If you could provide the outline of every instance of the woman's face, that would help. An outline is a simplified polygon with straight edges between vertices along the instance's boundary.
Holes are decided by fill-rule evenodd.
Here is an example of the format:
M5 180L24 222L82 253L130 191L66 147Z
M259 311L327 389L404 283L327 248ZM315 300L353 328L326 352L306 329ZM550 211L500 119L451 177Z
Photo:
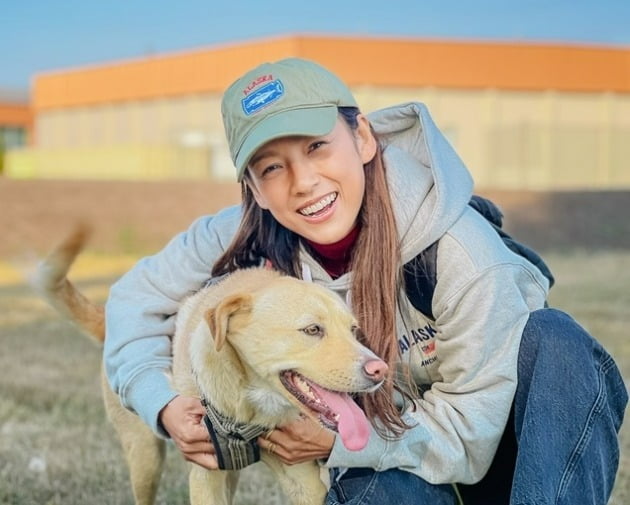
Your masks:
M362 202L365 188L364 165L374 157L376 150L376 142L370 130L369 123L364 115L358 115L358 129L352 131L344 120L339 118L334 129L327 135L319 137L285 137L268 142L255 153L248 167L251 178L249 184L259 206L270 211L276 220L288 229L309 240L321 244L331 244L343 239L355 225Z

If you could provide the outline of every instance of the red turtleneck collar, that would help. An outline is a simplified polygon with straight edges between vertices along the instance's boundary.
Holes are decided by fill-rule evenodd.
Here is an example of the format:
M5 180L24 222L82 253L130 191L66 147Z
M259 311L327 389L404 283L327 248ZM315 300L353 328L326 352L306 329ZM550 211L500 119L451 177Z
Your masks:
M352 252L359 234L360 227L358 224L350 231L348 235L337 242L330 244L319 244L306 239L305 241L312 251L317 259L331 277L336 278L342 275L349 270Z

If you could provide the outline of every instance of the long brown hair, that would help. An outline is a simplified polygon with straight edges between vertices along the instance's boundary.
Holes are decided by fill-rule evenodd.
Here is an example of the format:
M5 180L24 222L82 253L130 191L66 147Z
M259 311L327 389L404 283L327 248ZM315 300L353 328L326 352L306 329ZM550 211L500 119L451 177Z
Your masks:
M352 307L364 334L364 343L389 365L389 372L384 385L374 393L363 395L360 399L367 416L382 435L398 435L408 427L402 419L393 399L395 374L398 357L398 345L395 326L397 294L400 276L400 254L395 220L386 177L386 171L377 135L371 130L377 141L377 150L373 159L364 166L365 176L365 192L359 215L361 228L351 259L353 278L351 291ZM257 205L250 187L249 176L247 172L242 183L242 220L236 235L225 252L214 265L212 275L220 275L241 268L260 264L261 257L270 260L276 269L295 277L302 277L298 258L300 237L277 222L268 210L264 210ZM358 126L357 116L360 110L351 107L339 107L339 113L354 132ZM373 421L380 420L382 427Z

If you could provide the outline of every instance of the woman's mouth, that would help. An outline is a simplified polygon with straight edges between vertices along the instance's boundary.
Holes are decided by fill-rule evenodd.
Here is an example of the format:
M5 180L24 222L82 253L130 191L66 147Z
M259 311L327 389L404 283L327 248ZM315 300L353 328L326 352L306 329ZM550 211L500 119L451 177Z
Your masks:
M317 202L308 206L302 208L297 211L302 215L308 217L314 217L326 211L335 201L337 199L338 193L334 192L327 195Z

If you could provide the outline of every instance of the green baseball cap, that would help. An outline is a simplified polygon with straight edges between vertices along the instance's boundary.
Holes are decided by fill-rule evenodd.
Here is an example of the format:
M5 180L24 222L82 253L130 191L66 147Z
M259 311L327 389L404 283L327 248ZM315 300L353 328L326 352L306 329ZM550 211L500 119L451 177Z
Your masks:
M237 171L237 181L242 180L248 163L258 148L271 140L287 136L318 136L328 134L334 127L338 116L337 107L359 107L348 87L336 76L320 65L304 59L289 58L273 63L265 63L248 72L229 87L223 96L222 107L223 121L232 159Z

